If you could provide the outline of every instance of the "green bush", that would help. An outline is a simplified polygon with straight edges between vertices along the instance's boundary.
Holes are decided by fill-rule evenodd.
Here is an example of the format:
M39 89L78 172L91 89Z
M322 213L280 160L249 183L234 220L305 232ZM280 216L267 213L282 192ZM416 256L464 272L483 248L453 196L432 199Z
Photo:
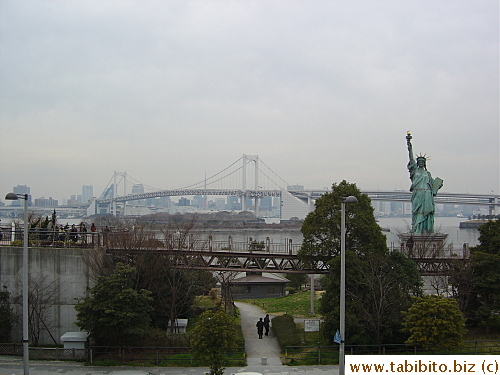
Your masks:
M293 316L289 315L281 315L283 316L278 316L272 319L272 328L275 335L276 336L281 349L284 350L286 346L298 346L302 344L301 334L294 321Z

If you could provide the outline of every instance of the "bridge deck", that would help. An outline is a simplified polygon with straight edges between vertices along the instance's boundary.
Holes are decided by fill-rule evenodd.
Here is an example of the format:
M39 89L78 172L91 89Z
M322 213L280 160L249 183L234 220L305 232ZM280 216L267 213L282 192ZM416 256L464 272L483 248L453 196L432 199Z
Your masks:
M116 260L149 254L155 254L155 256L169 256L177 268L197 270L226 271L288 273L317 274L329 274L328 257L317 257L310 264L306 264L299 259L296 252L291 250L274 252L260 251L234 251L229 249L220 251L205 249L177 249L173 248L139 249L107 248L106 253L112 255ZM452 263L466 261L467 257L447 256L443 255L439 257L426 257L420 256L411 258L416 262L419 271L422 276L440 276L449 275Z
M282 252L249 251L245 252L233 251L228 250L222 251L212 251L205 249L198 250L192 249L149 249L151 250L107 248L106 252L118 259L125 257L144 255L146 253L153 253L156 255L168 255L178 268L186 269L220 271L259 272L286 273L319 274L328 274L330 271L327 263L328 259L318 257L315 261L313 266L304 264L298 257L296 253L282 251Z
M74 242L69 240L69 235L63 235L62 239L60 232L40 231L30 231L30 247L49 246L55 248L80 247L101 249L118 260L150 254L157 256L168 256L173 260L178 268L198 270L283 273L326 274L331 273L328 264L329 258L323 257L317 257L309 264L305 264L296 256L302 244L292 244L290 240L284 243L260 242L242 242L202 240L195 240L188 236L186 243L173 240L162 240L155 238L155 234L151 234L128 232L112 232L112 234L92 233L85 235L78 234L79 240ZM416 262L422 276L432 276L449 275L452 263L467 261L470 254L466 246L457 250L450 247L444 247L437 253L416 251L411 253L402 248L395 248L411 258ZM0 245L9 245L16 239L22 238L22 231L6 231Z

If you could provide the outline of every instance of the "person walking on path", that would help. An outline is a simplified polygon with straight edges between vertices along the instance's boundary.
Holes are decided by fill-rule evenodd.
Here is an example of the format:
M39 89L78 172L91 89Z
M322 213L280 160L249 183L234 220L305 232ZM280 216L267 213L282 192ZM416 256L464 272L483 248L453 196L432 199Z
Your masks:
M274 366L282 366L281 355L280 349L276 337L271 334L264 341L255 336L256 322L260 317L265 315L265 312L257 306L241 302L234 302L240 313L242 330L245 341L245 349L248 366L255 371L261 366L262 358L267 357L267 363L266 368Z
M261 317L260 319L256 325L259 338L260 339L264 338L263 337L264 323Z
M270 321L269 314L266 314L266 315L263 322L264 322L265 334L265 336L268 336L269 334L270 325Z

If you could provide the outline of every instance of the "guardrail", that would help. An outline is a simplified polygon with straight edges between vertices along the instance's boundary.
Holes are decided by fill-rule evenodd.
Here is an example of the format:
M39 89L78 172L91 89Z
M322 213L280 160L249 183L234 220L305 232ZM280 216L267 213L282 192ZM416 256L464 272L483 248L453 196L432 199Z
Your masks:
M73 232L61 230L56 230L30 229L28 233L28 241L30 247L61 247L98 247L103 245L103 233L99 232ZM23 246L23 235L24 231L19 229L13 230L10 228L1 228L0 245Z
M287 239L282 243L273 243L269 237L262 241L257 241L250 238L244 242L237 242L233 241L232 237L228 236L227 240L216 240L209 234L205 237L194 235L172 234L164 235L163 233L128 230L123 231L103 232L103 246L108 249L113 250L113 249L120 250L126 249L135 250L150 250L154 249L163 250L197 251L204 252L233 252L246 254L256 252L271 254L282 254L295 255L301 249L301 244L292 243L292 239Z
M250 238L247 242L234 242L229 235L227 240L213 240L211 234L202 239L192 236L188 236L182 240L173 236L163 237L154 232L133 231L125 230L90 232L74 232L62 230L29 229L29 247L55 247L60 248L71 247L86 248L103 247L109 249L149 250L154 249L182 250L216 252L266 253L295 255L300 250L301 244L293 243L290 238L281 243L274 243L268 238L264 241L254 241ZM14 230L10 228L1 228L0 245L17 246L23 246L23 229Z

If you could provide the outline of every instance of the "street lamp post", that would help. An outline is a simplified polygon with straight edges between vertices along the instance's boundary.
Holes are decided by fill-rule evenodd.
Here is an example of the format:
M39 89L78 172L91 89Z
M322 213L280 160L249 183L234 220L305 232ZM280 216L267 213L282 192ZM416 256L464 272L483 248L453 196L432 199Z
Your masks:
M29 349L28 345L29 341L28 336L28 194L24 194L8 193L5 198L7 200L18 200L19 198L24 199L24 217L23 246L23 257L22 288L22 298L23 302L22 307L22 321L23 325L22 330L23 340L22 338L23 346L23 359L24 375L29 375Z
M345 340L345 271L345 244L346 240L345 215L345 203L357 203L358 201L356 197L352 196L342 197L341 210L341 268L340 291L340 334L339 357L339 375L345 375L345 352L344 348Z

